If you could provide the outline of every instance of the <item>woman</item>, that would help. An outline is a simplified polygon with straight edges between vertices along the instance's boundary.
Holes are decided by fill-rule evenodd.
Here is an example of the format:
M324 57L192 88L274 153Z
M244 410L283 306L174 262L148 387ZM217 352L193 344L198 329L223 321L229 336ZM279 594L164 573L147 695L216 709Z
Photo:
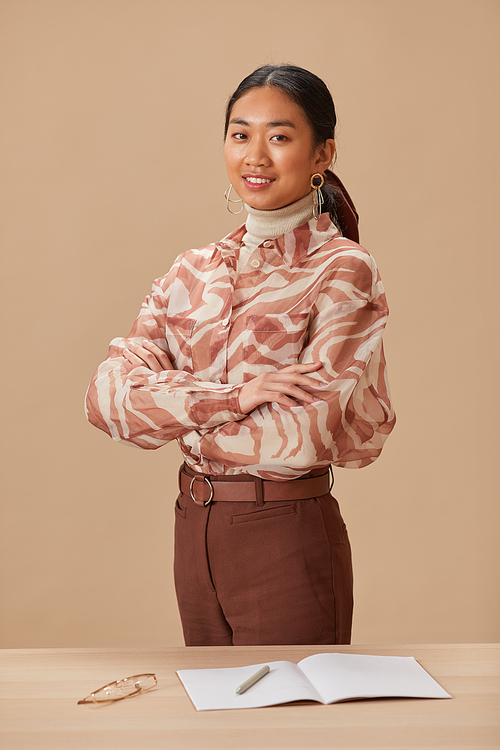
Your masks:
M375 460L394 424L382 346L382 332L388 315L385 297L374 259L354 241L341 235L340 226L357 240L357 230L350 200L328 168L335 154L335 109L327 86L313 74L296 66L262 66L244 80L228 102L225 131L225 159L230 182L248 211L247 222L218 243L180 254L167 276L155 282L128 337L112 340L108 359L98 368L87 393L88 420L118 440L151 450L177 438L184 457L176 509L174 576L186 645L220 645L349 643L352 617L352 567L348 537L335 499L330 494L329 469L332 465L362 467ZM227 208L238 205L228 188Z

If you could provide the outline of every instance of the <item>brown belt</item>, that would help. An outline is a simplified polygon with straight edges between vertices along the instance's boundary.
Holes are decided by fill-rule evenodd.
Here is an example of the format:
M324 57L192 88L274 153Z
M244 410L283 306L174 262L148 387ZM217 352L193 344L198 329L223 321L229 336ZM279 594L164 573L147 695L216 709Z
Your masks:
M179 471L179 486L182 493L189 496L198 506L208 505L212 502L254 502L258 505L268 502L308 499L328 494L331 488L330 474L328 469L318 476L311 476L282 482L265 480L249 475L233 475L220 477L187 471L185 466Z

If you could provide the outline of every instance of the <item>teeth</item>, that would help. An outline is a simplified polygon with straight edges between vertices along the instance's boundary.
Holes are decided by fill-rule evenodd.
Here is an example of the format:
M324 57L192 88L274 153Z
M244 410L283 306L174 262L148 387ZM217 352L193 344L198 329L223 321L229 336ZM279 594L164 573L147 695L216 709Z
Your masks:
M259 184L270 183L271 181L270 179L251 177L246 177L247 181L252 183L255 184Z

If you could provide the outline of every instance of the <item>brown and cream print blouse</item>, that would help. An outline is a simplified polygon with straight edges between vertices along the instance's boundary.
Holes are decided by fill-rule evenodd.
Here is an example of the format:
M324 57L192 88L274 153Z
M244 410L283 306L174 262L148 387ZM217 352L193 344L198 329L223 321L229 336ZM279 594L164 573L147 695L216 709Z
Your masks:
M372 255L359 245L342 237L326 213L272 240L263 241L237 268L245 224L219 242L180 254L167 276L155 281L127 338L116 338L110 343L109 355L95 373L86 396L87 419L115 439L146 449L155 449L177 438L185 461L192 469L213 475L247 473L278 481L294 478L320 466L362 467L376 460L395 422L387 379L382 340L388 309L380 277ZM283 407L275 403L264 404L247 415L239 411L238 393L243 383L255 376L298 362L322 362L322 369L307 375L317 381L313 404ZM139 343L148 338L168 353L175 370L156 373L143 366L132 366L121 354L130 339Z

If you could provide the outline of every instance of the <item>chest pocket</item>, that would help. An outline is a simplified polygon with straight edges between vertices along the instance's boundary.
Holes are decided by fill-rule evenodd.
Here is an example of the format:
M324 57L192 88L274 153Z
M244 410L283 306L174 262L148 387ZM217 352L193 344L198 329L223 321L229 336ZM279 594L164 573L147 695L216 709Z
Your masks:
M246 322L246 329L244 337L243 358L245 365L255 365L260 366L271 365L275 367L278 363L280 368L296 363L307 340L309 313L289 313L284 314L260 316L256 315L249 317Z
M169 316L167 319L167 326L165 331L165 335L168 348L175 369L182 370L193 374L191 343L192 334L195 320L181 316Z

